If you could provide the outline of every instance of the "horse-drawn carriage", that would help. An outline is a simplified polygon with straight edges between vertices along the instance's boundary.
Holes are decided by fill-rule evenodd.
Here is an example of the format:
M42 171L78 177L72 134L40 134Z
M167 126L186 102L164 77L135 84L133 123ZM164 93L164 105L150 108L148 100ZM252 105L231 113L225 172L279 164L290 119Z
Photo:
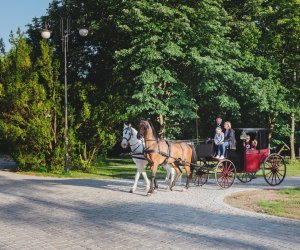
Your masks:
M207 181L209 175L214 173L216 182L221 188L229 188L234 182L236 177L242 182L246 183L252 180L256 176L256 172L261 169L265 180L268 184L273 186L278 185L284 180L286 173L286 167L284 159L278 154L269 154L268 139L268 133L267 129L259 128L235 128L236 149L227 149L225 159L221 160L216 159L213 157L214 153L214 147L212 142L202 142L196 145L196 150L198 159L198 163L194 167L194 171L193 180L196 185L204 185ZM245 147L245 135L251 136L252 140L256 140L257 144L255 148L252 149Z
M222 188L229 188L234 182L236 177L242 182L246 183L252 180L255 176L257 171L261 169L265 180L268 184L273 186L278 185L284 180L286 173L286 167L284 159L278 154L270 154L267 129L259 128L235 128L236 149L226 149L225 159L218 159L214 157L214 146L212 142L190 143L181 141L168 141L158 138L150 120L141 119L138 130L137 131L130 127L125 127L123 131L123 138L122 143L123 147L130 145L132 149L131 155L135 161L142 160L142 165L141 170L137 172L133 190L135 189L140 173L143 173L148 188L149 182L146 178L145 168L148 162L152 173L149 193L152 193L156 185L156 173L159 165L168 165L171 169L176 171L175 179L169 182L169 186L171 191L181 174L181 165L185 168L187 177L185 189L189 188L190 176L196 185L204 185L207 181L209 175L214 175L217 184ZM254 148L246 147L246 141L251 139L256 142ZM144 143L139 141L139 137L144 139Z

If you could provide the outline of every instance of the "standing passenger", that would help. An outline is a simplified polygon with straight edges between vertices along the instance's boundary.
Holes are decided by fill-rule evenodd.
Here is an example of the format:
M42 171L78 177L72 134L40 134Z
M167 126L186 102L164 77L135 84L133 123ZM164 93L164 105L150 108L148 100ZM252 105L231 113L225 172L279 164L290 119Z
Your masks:
M209 140L210 138L210 140L214 140L214 139L216 132L216 128L218 127L222 128L220 129L223 130L223 127L222 118L219 114L216 118L215 122L216 122L211 132Z

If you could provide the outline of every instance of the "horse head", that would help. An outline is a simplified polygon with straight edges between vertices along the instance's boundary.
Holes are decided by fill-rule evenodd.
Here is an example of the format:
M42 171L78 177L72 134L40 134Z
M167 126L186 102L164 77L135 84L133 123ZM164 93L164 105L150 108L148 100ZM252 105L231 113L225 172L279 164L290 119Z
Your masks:
M129 146L129 142L131 139L133 135L131 124L128 124L128 125L124 123L123 134L122 138L121 147L125 149L126 148Z
M148 120L142 118L139 123L138 127L138 131L137 136L138 139L145 138L146 133L149 128L150 128L150 124L149 124Z

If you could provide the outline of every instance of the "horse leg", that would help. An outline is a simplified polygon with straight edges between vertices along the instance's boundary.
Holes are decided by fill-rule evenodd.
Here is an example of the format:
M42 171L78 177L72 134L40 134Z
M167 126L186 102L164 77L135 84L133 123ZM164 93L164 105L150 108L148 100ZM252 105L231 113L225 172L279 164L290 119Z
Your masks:
M158 165L156 164L154 164L151 169L152 169L152 174L151 181L150 190L148 191L148 195L149 194L153 193L155 185L156 179L156 175L158 167Z
M145 181L146 185L146 192L148 192L150 188L150 182L145 171L144 172L143 170L142 175Z
M189 163L185 163L186 177L186 185L183 190L184 191L186 191L189 187L189 183L191 171L190 170L190 165Z
M140 176L140 172L138 168L137 171L135 175L135 179L134 184L132 187L129 192L132 193L134 193L137 187L138 181Z
M165 166L164 164L165 171L166 169L166 175L165 180L167 187L170 183L170 176L171 178L170 173L171 175L170 168L170 167L167 163Z
M174 168L172 168L174 167L170 168L170 183L173 183L176 175L176 172Z
M170 187L174 179L175 171L171 164L165 164L164 167L167 173L166 174L165 180L166 184L166 189L170 189Z
M154 189L158 189L158 185L156 177L155 176L154 183Z
M177 162L175 163L173 163L174 168L176 172L176 174L175 178L172 182L170 186L170 187L171 192L173 188L181 175L182 174L180 169L179 167L179 163Z

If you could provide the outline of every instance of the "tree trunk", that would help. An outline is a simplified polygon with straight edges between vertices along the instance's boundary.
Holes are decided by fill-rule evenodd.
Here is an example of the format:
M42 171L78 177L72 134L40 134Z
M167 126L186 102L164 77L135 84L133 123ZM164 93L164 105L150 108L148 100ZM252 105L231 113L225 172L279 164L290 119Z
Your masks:
M199 136L199 121L198 112L198 108L196 108L196 121L195 119L196 125L196 141L198 144Z
M269 148L270 150L270 145L272 137L272 133L274 129L275 123L276 118L275 117L270 115L269 118L269 125L268 123L269 128L269 132L268 136L269 142Z
M291 126L290 143L290 148L291 156L290 154L291 160L292 161L296 160L295 153L295 149L294 145L295 141L295 114L296 113L292 112L291 117Z
M158 118L160 126L159 131L159 137L164 138L165 138L165 124L164 117L163 115L159 115L159 120Z
M292 99L292 105L291 122L291 126L290 143L290 153L291 161L295 161L296 160L295 153L295 149L294 145L295 141L295 120L294 103L295 99ZM297 72L298 71L294 70L293 79L296 84L297 78ZM298 49L298 44L297 46L297 51Z

